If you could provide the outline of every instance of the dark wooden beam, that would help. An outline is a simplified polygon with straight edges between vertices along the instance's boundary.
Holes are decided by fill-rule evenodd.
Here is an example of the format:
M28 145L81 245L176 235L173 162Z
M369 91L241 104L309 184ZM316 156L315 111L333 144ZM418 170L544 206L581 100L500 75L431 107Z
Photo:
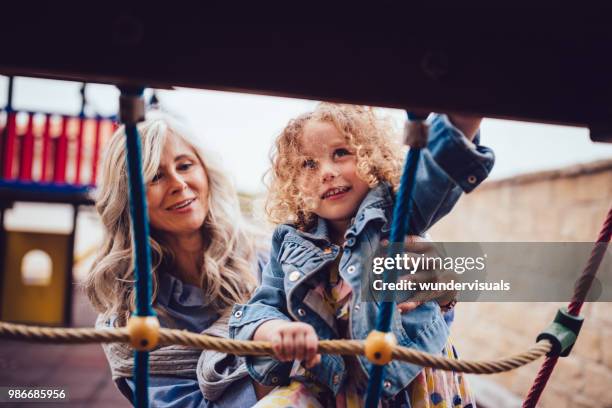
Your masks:
M481 114L487 116L593 127L603 140L611 134L612 98L612 32L609 25L609 10L583 5L567 9L559 7L453 8L403 10L394 3L369 4L372 9L358 15L338 13L338 7L316 9L312 3L296 4L284 16L267 15L259 8L233 5L236 10L202 5L190 8L169 2L163 8L102 8L87 12L52 3L52 7L25 1L5 9L0 27L3 43L0 53L0 73L111 83L130 83L156 87L184 86L398 107ZM327 17L325 22L306 19L314 14Z

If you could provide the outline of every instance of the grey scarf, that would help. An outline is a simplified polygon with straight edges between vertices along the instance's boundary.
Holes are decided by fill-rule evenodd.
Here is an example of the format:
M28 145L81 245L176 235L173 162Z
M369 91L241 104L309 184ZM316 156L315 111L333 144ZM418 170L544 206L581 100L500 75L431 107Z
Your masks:
M210 350L201 350L179 345L171 345L157 348L149 353L149 374L154 375L172 376L197 379L202 393L207 400L214 401L221 397L226 388L234 382L248 376L244 359L238 356ZM133 349L128 345L120 343L104 343L102 346L110 366L112 377L123 394L131 398L131 392L123 379L132 377L134 368ZM216 337L229 338L228 323L230 314L226 313L202 333ZM96 328L110 328L100 315L96 322Z

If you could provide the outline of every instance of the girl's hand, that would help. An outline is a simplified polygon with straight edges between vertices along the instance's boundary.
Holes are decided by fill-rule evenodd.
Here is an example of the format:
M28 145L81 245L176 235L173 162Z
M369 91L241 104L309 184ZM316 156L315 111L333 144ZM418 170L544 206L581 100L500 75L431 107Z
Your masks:
M449 118L453 124L455 126L462 131L467 138L471 141L473 141L482 121L482 117L467 115L450 114Z
M478 116L461 114L450 114L449 112L448 116L453 125L463 132L469 141L473 141L481 124L483 118ZM431 111L425 110L418 110L412 109L411 112L418 116L427 117Z
M280 361L286 362L296 360L303 361L306 368L310 368L320 363L321 357L317 352L318 346L318 337L313 327L309 324L298 322L289 322L282 320L271 320L262 324L256 331L253 338L255 340L265 340L271 342L276 358Z

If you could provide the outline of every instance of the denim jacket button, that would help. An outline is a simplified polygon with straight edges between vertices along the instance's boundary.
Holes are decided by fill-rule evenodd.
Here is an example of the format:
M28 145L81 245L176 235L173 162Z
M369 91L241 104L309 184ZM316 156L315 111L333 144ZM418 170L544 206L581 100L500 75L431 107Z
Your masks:
M340 375L336 374L337 375L334 375L332 380L334 385L338 385L340 381Z
M300 272L296 271L294 271L289 275L289 279L292 283L293 282L297 281L300 277L301 276Z
M324 254L330 254L332 252L332 248L331 247L327 247L323 249Z
M471 176L468 176L467 180L470 184L474 184L478 181L477 180L476 176L472 175L470 175Z
M304 317L306 314L306 312L303 308L299 308L297 311L297 313L300 317Z
M360 309L360 305L358 304L356 304L354 308L355 311L359 311Z
M389 241L388 239L384 239L381 241L381 245L384 247L387 247L389 245Z
M347 269L347 271L349 274L353 274L356 270L356 267L354 265L350 265Z
M277 384L279 382L279 378L275 376L271 378L271 380L272 384Z
M243 314L242 310L239 310L234 313L234 317L239 319L240 318L241 318Z
M387 389L391 388L391 384L392 385L390 381L386 380L385 380L383 385L385 389Z

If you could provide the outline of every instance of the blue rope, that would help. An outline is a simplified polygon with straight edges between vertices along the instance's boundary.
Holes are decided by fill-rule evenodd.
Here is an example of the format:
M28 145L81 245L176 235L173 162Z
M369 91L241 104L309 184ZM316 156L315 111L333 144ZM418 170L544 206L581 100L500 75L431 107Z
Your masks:
M155 315L151 303L151 263L149 243L149 234L146 197L144 182L142 174L141 151L141 144L139 134L135 123L125 123L127 154L127 162L130 191L130 206L135 248L136 306L136 316L150 316ZM135 362L134 370L135 388L134 405L138 407L148 407L148 352L137 351L134 356ZM122 89L122 94L142 95L142 88L137 91Z
M135 124L126 124L127 159L130 190L130 206L134 236L135 254L136 298L136 316L151 316L155 314L151 305L151 263L149 243L149 231L147 215L147 208L145 188L142 173L140 138Z
M407 233L408 233L410 202L414 189L417 168L420 156L421 149L411 148L407 155L406 161L394 207L390 239L391 243L402 243ZM365 406L371 408L377 408L385 375L385 365L380 365L372 364L370 371L366 402ZM376 331L386 332L390 331L392 318L395 305L395 301L386 301L381 304L377 318ZM396 245L389 245L389 256L393 256L393 252ZM383 281L388 281L388 275L385 271L383 275ZM411 118L410 112L407 117Z
M134 360L135 358L134 376L135 380L134 407L146 408L149 406L148 395L148 390L149 366L148 362L149 353L146 351L135 351Z

